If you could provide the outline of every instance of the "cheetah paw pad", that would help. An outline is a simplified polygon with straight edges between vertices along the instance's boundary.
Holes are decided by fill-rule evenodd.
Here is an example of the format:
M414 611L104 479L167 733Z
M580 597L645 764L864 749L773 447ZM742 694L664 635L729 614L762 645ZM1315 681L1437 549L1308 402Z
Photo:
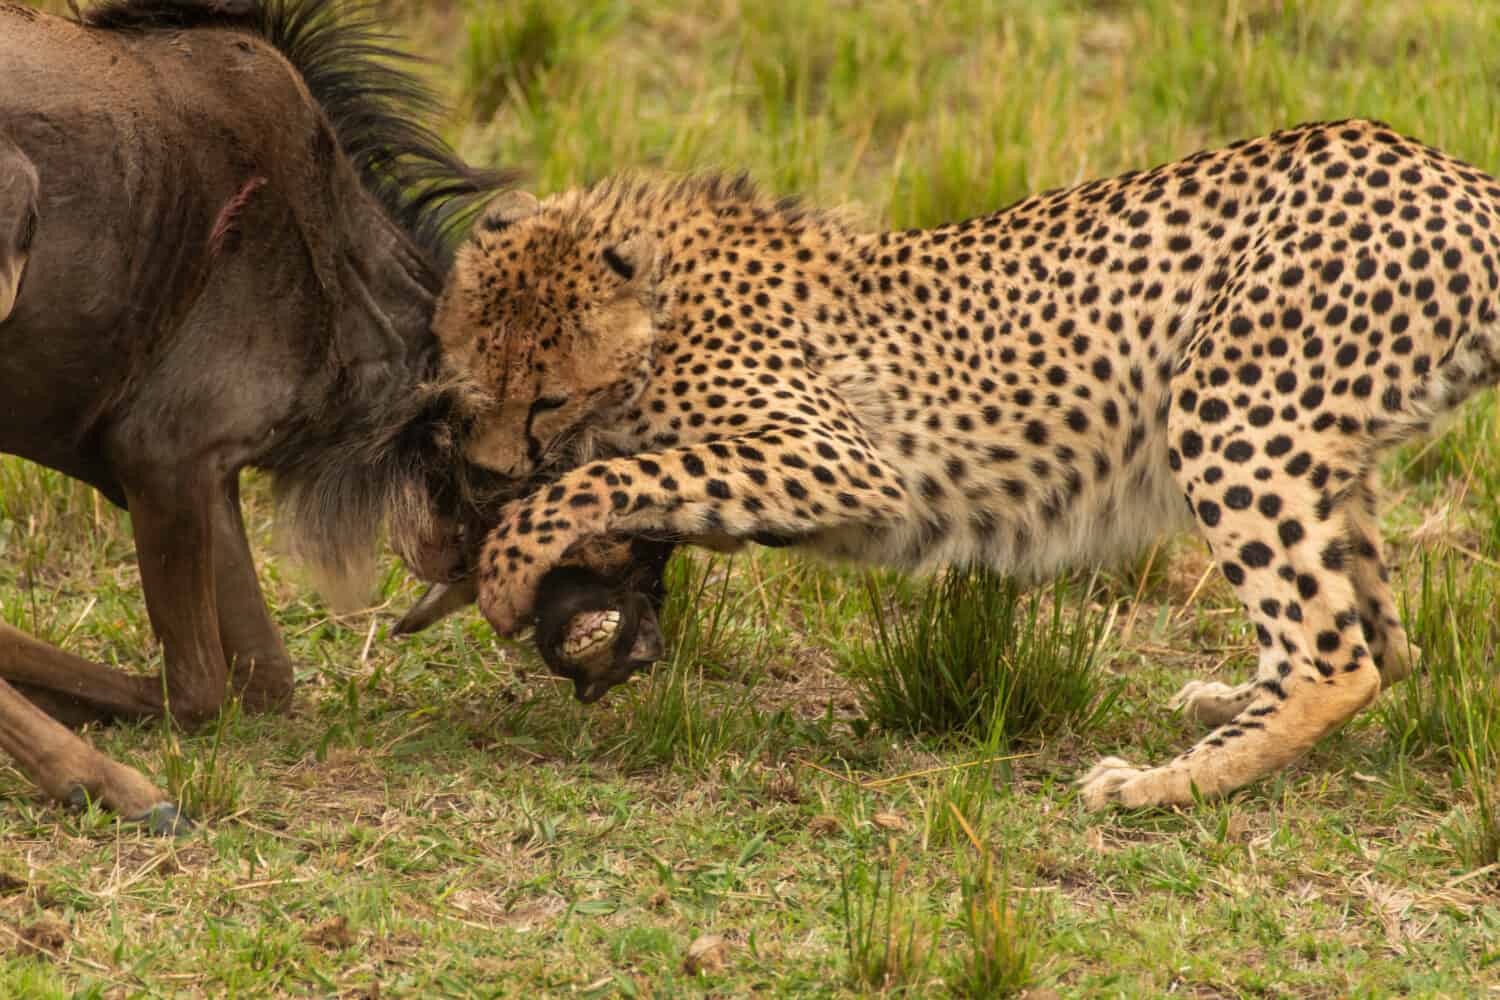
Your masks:
M1125 785L1145 771L1118 757L1107 757L1102 759L1076 782L1081 788L1081 795L1086 807L1091 810L1101 810L1112 804L1123 801L1122 790Z

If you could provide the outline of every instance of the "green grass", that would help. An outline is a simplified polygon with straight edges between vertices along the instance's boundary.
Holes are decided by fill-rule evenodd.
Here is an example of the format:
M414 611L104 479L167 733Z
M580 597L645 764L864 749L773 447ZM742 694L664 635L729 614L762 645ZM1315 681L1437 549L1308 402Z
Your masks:
M856 989L883 992L914 988L924 980L931 964L932 918L923 912L922 897L908 894L906 882L907 864L902 860L878 856L872 866L858 860L841 874L842 914L845 936L846 965L849 985Z
M1426 669L1297 765L1229 799L1189 810L1095 816L1082 812L1069 782L1103 752L1159 761L1197 735L1160 706L1189 677L1236 680L1253 668L1255 641L1197 541L1179 540L1086 586L1016 595L1004 623L973 620L985 603L941 607L1004 648L970 662L983 671L1017 660L1010 642L1051 635L1074 651L1100 618L1113 621L1088 679L1120 693L1092 725L1058 725L1057 709L1010 748L877 716L848 663L934 608L928 583L763 553L686 557L673 566L672 660L587 709L521 645L500 641L471 613L408 641L384 635L417 588L387 562L372 613L334 618L272 546L265 484L250 482L247 513L268 594L299 669L293 714L268 719L231 711L199 733L129 725L88 733L101 748L152 773L208 820L182 841L150 840L98 810L67 813L0 766L0 996L821 996L892 995L1473 997L1500 995L1500 869L1496 869L1496 607L1500 607L1500 423L1492 394L1464 411L1447 437L1405 448L1387 464L1387 542ZM1491 169L1500 168L1500 6L1463 0L887 2L392 3L392 20L436 60L430 75L458 110L444 129L470 158L524 168L542 193L632 167L747 170L764 185L895 225L928 224L996 207L1032 190L1144 165L1306 118L1373 115ZM131 555L127 518L60 477L0 460L0 616L77 653L132 669L160 668ZM706 934L724 939L720 962L686 972L688 945ZM910 655L893 678L934 685Z
M956 995L975 998L999 998L1018 994L1031 983L1033 965L1040 950L1037 916L1032 907L1020 902L1010 883L1008 870L995 871L994 858L986 854L963 879L960 904L961 922L967 946L952 960L948 984Z
M1116 693L1096 669L1107 624L1104 613L1087 609L1069 615L1070 593L1062 579L1052 588L1048 604L1041 589L1031 591L988 571L951 571L926 589L916 608L892 611L881 588L869 583L874 637L853 647L844 662L860 697L863 716L891 732L905 734L962 734L993 749L1007 748L1017 739L1050 737L1066 726L1085 733L1107 713Z

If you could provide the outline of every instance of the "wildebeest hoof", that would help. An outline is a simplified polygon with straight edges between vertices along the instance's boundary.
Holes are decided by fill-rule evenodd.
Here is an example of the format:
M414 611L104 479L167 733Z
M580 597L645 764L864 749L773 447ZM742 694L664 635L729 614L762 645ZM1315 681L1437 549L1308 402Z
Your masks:
M190 833L197 827L194 821L171 802L162 802L153 806L143 815L130 818L130 822L140 823L152 836L167 837L181 837Z
M581 567L563 567L552 570L543 580L539 590L535 643L552 673L573 681L577 700L588 705L602 698L608 691L661 658L664 645L653 605L644 595L619 589Z
M142 825L152 836L183 836L195 828L194 822L171 801L162 801L150 807L141 814L122 816L123 822ZM78 810L85 810L95 799L83 785L74 785L65 798L66 805Z
M560 650L563 657L582 667L591 667L612 657L614 644L619 632L621 621L621 611L611 608L585 612L574 616L569 622Z
M540 628L538 640L550 668L556 673L573 681L576 701L590 705L603 698L613 687L626 682L637 673L647 670L664 655L664 644L656 616L647 599L637 593L614 596L615 607L582 612L568 619L565 631L551 651L548 643L555 640Z

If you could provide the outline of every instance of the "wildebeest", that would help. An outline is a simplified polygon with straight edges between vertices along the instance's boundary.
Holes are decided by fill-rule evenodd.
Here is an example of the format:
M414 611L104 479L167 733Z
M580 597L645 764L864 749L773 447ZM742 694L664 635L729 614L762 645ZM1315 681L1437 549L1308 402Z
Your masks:
M45 791L62 799L92 798L122 813L171 828L178 814L149 780L91 750L57 721L156 716L165 710L187 724L216 713L232 689L251 709L280 709L291 696L292 666L261 596L238 505L240 470L269 469L297 551L333 575L348 573L385 521L395 546L419 574L442 579L463 569L448 563L468 499L451 445L463 416L457 389L441 384L429 322L448 262L448 234L470 199L503 186L504 176L467 167L419 122L434 109L428 93L399 64L367 7L326 0L108 0L73 22L0 2L0 448L84 481L130 511L148 616L163 646L165 682L81 660L0 623L0 744ZM559 576L553 595L572 611L597 610L611 594L609 580ZM552 622L540 639L544 650L560 648L566 622Z

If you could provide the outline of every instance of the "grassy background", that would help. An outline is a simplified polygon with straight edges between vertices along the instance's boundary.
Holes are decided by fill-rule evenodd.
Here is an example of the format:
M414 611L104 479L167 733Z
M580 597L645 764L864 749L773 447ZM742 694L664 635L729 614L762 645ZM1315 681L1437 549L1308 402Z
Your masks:
M524 647L499 641L470 613L415 641L387 642L384 632L416 589L389 565L373 613L334 618L275 552L264 488L251 483L248 517L262 557L262 579L300 669L291 718L224 717L203 734L127 726L89 734L98 745L160 777L208 823L180 842L153 841L97 812L70 814L45 801L13 770L0 767L0 995L768 995L955 994L1273 996L1500 995L1500 913L1493 780L1500 730L1494 656L1500 637L1500 423L1492 396L1471 404L1447 438L1405 449L1388 463L1387 540L1433 677L1396 691L1299 765L1224 802L1180 812L1085 815L1067 783L1101 752L1161 760L1194 736L1161 703L1190 677L1236 680L1254 665L1254 641L1195 539L1172 540L1130 566L1070 580L1062 610L991 590L969 599L1034 615L1027 650L1087 641L1100 621L1110 626L1094 661L1104 712L1053 712L1051 727L906 733L868 683L870 656L935 607L923 584L766 554L678 562L673 662L593 709L576 706ZM543 192L635 166L746 169L771 189L853 207L873 222L925 225L994 208L1031 191L1148 164L1308 118L1373 115L1486 167L1500 167L1500 5L1462 1L863 2L407 2L388 6L455 110L444 131L472 159L523 167ZM0 459L0 611L6 620L78 653L132 669L158 670L124 516L58 476Z

